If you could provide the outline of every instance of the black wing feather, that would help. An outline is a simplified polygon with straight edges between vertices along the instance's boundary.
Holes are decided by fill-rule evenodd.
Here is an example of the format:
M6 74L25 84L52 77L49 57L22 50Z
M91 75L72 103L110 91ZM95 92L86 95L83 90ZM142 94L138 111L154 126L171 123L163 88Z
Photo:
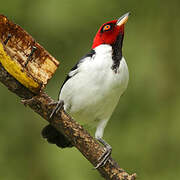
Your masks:
M84 60L84 59L88 57L92 57L95 53L95 52L92 48L91 51L81 58L70 71L70 72L76 70L78 68L79 64L81 64ZM60 93L61 91L61 90L64 85L69 79L75 75L75 74L72 76L71 76L68 74L65 79L60 89Z

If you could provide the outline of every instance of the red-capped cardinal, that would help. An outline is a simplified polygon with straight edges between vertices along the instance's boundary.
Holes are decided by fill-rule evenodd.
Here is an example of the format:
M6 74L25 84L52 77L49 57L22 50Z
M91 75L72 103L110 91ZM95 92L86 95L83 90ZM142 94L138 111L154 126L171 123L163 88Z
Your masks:
M50 119L60 108L64 107L64 110L67 112L76 120L82 125L96 127L95 138L101 143L105 146L106 150L100 159L99 163L95 166L97 168L104 165L108 159L110 154L112 150L111 146L102 139L104 130L105 127L119 101L120 97L126 89L128 84L129 77L128 68L125 60L122 54L122 49L124 33L124 26L128 19L129 13L127 13L121 17L117 20L113 20L106 23L101 26L96 35L93 42L92 46L91 51L80 60L71 70L65 80L60 90L59 99L56 107L51 114ZM50 124L43 129L42 133L43 137L47 139L47 141L56 145L62 148L69 147L73 146L69 140L62 134L61 134L54 128Z

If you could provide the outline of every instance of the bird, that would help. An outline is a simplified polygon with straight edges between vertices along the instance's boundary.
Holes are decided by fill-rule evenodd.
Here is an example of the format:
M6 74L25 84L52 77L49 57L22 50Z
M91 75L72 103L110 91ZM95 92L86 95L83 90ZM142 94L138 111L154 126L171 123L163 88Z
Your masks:
M105 23L98 30L94 38L91 49L86 55L82 57L74 67L70 71L61 87L57 103L50 116L51 119L62 107L69 114L82 125L89 127L95 128L95 138L105 147L105 151L99 159L99 161L95 167L96 168L102 167L107 162L112 151L112 148L103 138L104 129L118 103L121 96L127 88L129 79L129 73L126 61L122 54L122 50L125 25L130 14L129 12L119 18ZM42 136L50 143L55 144L59 147L63 148L68 147L72 147L73 145L66 137L49 124L42 131Z

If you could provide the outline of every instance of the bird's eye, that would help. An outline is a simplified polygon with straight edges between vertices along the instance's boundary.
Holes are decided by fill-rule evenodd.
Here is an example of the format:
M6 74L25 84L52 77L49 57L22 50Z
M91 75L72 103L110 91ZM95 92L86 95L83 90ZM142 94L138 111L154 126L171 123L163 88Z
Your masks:
M103 29L103 31L106 31L110 29L111 27L111 25L105 25Z

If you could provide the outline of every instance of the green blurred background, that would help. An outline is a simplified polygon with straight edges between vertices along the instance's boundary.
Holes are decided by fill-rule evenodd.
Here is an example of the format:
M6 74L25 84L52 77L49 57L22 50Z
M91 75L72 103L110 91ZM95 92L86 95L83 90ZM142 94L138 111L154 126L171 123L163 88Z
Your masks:
M46 89L50 96L56 99L61 85L66 75L71 68L77 61L81 57L88 52L91 46L93 38L100 25L107 21L117 18L129 11L132 13L126 26L126 31L123 52L128 64L130 73L130 80L128 88L126 92L122 97L105 131L104 139L113 146L113 151L112 156L120 165L130 173L137 172L139 180L165 180L180 179L180 98L179 94L180 86L179 80L180 66L180 52L179 47L180 37L179 33L180 23L180 0L175 0L171 1L167 0L135 1L121 0L106 1L108 0L81 0L77 1L71 0L32 0L28 1L24 0L1 0L0 8L0 12L21 26L26 30L55 57L62 63ZM76 179L81 180L102 179L98 173L92 170L92 165L74 148L62 150L53 145L48 144L40 135L40 131L47 123L40 117L29 109L24 107L17 96L9 92L6 87L0 84L0 180L56 180L63 179L67 180Z

